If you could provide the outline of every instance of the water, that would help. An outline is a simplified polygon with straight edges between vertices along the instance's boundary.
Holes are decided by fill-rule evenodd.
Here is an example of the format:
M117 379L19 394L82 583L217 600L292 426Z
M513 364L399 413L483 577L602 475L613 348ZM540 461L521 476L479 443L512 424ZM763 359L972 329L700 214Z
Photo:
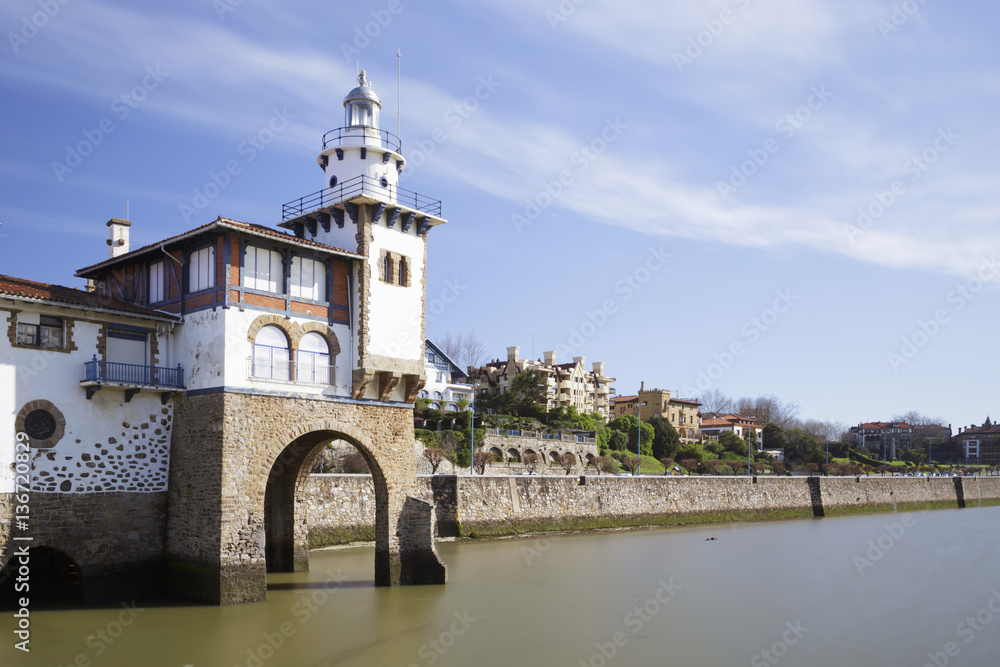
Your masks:
M448 586L374 589L372 548L314 551L311 573L269 575L269 601L232 607L151 606L131 613L120 608L35 612L31 659L12 650L10 635L4 631L0 665L28 665L250 667L492 665L695 665L912 666L947 665L995 667L1000 655L1000 613L1000 578L1000 507L764 523L708 526L438 545L449 570Z

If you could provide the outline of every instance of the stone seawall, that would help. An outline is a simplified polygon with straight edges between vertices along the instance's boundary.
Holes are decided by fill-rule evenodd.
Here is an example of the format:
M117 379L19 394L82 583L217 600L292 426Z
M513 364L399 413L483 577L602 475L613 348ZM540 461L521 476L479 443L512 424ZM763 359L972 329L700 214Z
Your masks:
M164 551L167 493L95 493L73 494L41 493L31 493L28 529L24 534L33 537L29 547L49 547L60 550L76 563L84 580L83 601L89 603L122 600L158 593L160 565ZM13 554L14 544L9 541L14 497L3 495L0 499L4 549L0 559L5 564Z
M508 535L527 532L736 521L941 508L977 507L1000 504L1000 478L890 478L783 477L775 478L693 477L587 477L582 485L579 477L553 476L436 476L418 477L418 496L436 505L438 536ZM374 521L372 478L361 475L316 475L311 478L307 493L310 545L316 547L368 538Z

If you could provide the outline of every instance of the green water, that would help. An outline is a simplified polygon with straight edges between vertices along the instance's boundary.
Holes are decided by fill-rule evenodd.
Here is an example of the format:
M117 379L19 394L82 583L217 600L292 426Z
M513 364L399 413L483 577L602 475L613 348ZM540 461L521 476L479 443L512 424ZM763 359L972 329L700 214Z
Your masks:
M0 665L27 665L249 667L491 665L708 665L896 666L929 664L995 667L1000 661L1000 508L974 509L894 514L441 544L438 550L450 569L447 587L373 588L373 549L361 548L313 552L310 573L270 575L268 602L231 607L159 606L34 612L31 655L13 651L13 636L6 631Z

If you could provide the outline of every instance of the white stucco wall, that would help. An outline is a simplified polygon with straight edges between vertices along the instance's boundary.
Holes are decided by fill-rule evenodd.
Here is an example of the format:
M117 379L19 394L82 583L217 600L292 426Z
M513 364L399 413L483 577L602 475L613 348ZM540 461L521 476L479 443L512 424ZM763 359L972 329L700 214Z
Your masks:
M166 490L172 422L172 400L161 406L161 390L143 390L126 404L124 389L105 385L88 401L85 389L80 386L86 361L90 361L96 352L99 324L79 321L73 322L73 341L79 349L70 353L12 347L5 334L0 339L0 445L1 491L12 485L9 471L15 436L15 421L18 413L28 402L42 400L51 402L66 421L64 434L54 447L32 449L32 490L61 493L122 491L149 492ZM41 312L67 318L107 319L100 314L73 312L57 308L19 304L27 312ZM154 328L154 323L111 316L113 321ZM160 339L161 355L166 341Z
M387 229L383 222L372 226L373 238L370 248L369 261L372 267L369 330L370 339L369 350L371 354L403 359L423 361L424 340L421 333L424 262L424 239L416 235L416 223L406 233L402 233L398 221L393 229ZM378 263L383 249L405 255L410 261L410 287L387 284L379 280Z
M13 467L15 448L15 436L16 398L15 393L9 389L15 387L16 369L10 358L11 347L7 338L6 333L10 317L9 313L0 312L0 493L10 493L14 491L14 480Z

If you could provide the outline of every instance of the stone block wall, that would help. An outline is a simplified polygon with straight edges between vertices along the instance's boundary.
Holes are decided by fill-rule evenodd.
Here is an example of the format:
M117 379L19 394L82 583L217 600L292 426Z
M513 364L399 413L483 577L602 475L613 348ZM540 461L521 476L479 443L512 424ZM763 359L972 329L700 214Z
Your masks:
M80 494L31 493L29 530L21 533L33 537L30 547L51 547L62 551L78 565L84 580L84 601L89 603L130 599L140 596L159 593L158 584L164 548L167 502L167 493L86 493ZM0 498L1 544L9 538L13 498L4 494ZM5 543L2 560L5 564L13 552L13 543Z
M545 530L667 524L830 515L886 511L917 509L972 507L1000 504L1000 478L912 478L758 477L756 481L747 477L587 477L581 486L579 477L553 476L465 476L437 475L418 477L417 497L436 503L437 535L496 535ZM351 533L360 533L373 523L373 512L363 500L372 494L372 478L362 475L313 475L307 487L308 519L311 546L341 543Z

